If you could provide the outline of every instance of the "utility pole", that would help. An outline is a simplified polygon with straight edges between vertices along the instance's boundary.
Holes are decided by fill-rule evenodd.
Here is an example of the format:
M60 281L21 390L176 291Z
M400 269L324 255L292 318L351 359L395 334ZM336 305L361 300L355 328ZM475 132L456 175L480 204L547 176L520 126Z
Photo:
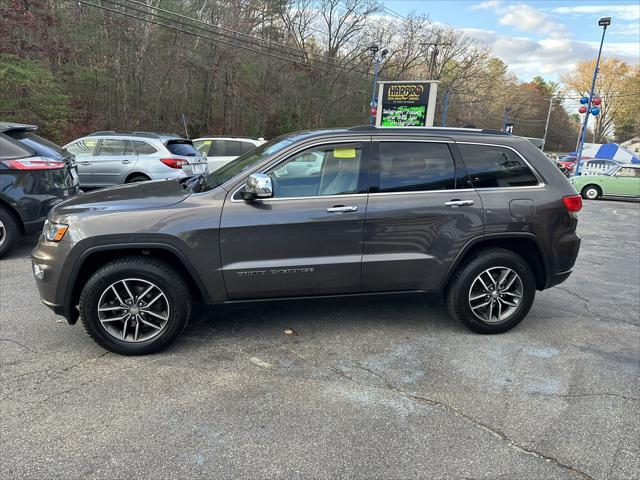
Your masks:
M432 47L431 52L429 63L429 74L431 81L436 79L437 58L439 53L439 47L448 46L452 44L449 42L442 42L438 41L436 42L423 44L423 46L427 47Z
M544 131L543 142L541 150L544 151L548 130L550 119L554 98L553 97L549 99L549 107L548 114L546 120L545 129Z
M607 27L611 24L611 17L604 17L599 20L598 25L603 27L603 31L595 67L590 91L588 101L586 105L586 109L584 121L579 139L576 163L574 175L578 176L580 172L582 154L587 131L588 121L593 108L592 102L595 88L603 44Z
M379 49L378 45L374 44L369 47L369 50L373 55L374 71L374 75L372 83L372 90L370 106L370 125L375 125L375 120L376 114L373 112L377 112L377 106L376 90L380 63L388 53L388 49L383 49L379 56L377 53Z
M441 126L444 127L446 126L447 112L448 108L449 96L449 90L446 86L445 91L444 104L442 114L442 119Z
M507 126L509 122L509 114L512 110L512 107L505 106L504 115L503 125L503 129L502 129L505 133L507 130Z

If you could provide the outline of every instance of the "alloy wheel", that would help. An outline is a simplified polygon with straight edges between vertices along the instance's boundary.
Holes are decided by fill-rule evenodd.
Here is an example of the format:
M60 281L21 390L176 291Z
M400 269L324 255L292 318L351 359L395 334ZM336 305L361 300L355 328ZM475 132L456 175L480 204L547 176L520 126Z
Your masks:
M589 188L586 192L586 194L587 198L592 200L597 198L598 196L598 191L594 188Z
M6 228L1 219L0 221L0 247L2 246L6 239Z
M475 278L471 285L468 298L469 307L476 317L485 323L499 323L507 320L515 313L523 298L523 282L519 275L513 270L507 267L500 266L486 269Z
M168 299L164 292L155 284L146 280L135 278L128 278L114 282L105 289L99 298L97 310L99 321L105 331L118 340L135 343L149 340L160 334L165 328L168 323L170 312L170 307Z

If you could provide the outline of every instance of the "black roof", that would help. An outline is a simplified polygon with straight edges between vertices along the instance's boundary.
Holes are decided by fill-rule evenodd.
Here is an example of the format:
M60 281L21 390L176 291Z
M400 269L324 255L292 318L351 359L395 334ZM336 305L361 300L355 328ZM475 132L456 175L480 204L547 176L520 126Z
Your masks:
M12 122L0 122L0 133L14 130L31 131L35 131L38 127L34 125L14 123Z

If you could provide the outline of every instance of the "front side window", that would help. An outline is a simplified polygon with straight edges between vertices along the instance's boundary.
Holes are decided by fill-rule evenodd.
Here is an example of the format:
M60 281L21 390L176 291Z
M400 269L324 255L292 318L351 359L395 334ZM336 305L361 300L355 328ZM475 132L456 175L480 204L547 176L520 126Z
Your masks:
M240 141L242 154L249 152L255 149L256 147L256 145L250 142L244 141L242 142L241 143Z
M413 142L381 142L380 147L380 181L379 192L401 192L455 189L455 166L453 158L447 144L443 143Z
M242 152L241 151L241 146L239 141L227 140L215 140L213 146L213 156L240 156Z
M362 155L362 144L335 144L316 147L299 153L279 165L270 172L275 198L341 195L357 193Z
M503 147L468 144L457 144L460 150L473 184L475 188L492 188L511 187L534 186L538 184L538 180L526 163L518 154L511 150Z
M621 167L616 174L616 176L621 177L639 177L640 175L640 169L633 168L627 167Z
M125 155L125 150L127 149L127 145L128 141L124 140L110 139L104 139L101 141L100 152L100 156L115 156L119 155L121 156Z
M75 142L67 147L67 151L77 156L92 156L94 152L95 148L97 144L97 140L93 139L86 139Z
M200 141L195 141L194 140L193 145L202 155L207 156L208 156L213 142L212 140L198 140Z

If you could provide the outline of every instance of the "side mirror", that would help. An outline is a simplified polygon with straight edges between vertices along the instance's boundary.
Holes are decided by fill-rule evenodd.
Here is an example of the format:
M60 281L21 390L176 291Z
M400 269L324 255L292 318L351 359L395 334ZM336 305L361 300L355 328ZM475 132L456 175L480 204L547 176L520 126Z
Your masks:
M268 174L257 173L249 176L246 182L245 188L241 192L242 198L246 201L252 201L261 198L269 198L273 196L273 190L271 177Z

